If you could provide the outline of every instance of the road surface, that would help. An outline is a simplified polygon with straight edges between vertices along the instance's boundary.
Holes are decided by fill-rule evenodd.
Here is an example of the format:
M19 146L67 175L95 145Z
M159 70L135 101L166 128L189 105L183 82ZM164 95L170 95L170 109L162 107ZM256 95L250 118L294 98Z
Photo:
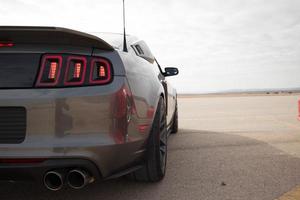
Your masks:
M32 183L0 183L0 199L61 199L66 200L89 199L94 200L98 199L113 200L129 199L140 200L156 200L160 199L171 200L248 200L300 199L300 139L300 123L297 119L297 103L300 95L276 96L206 96L190 98L179 98L179 115L180 129L177 135L171 135L169 139L169 152L167 174L163 182L152 184L131 182L123 178L91 185L81 190L64 189L58 192L51 192L40 188Z

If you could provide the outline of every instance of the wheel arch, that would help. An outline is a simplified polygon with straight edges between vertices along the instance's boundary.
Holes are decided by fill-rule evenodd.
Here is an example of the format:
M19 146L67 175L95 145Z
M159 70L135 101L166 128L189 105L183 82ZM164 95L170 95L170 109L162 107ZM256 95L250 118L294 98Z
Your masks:
M166 99L166 93L165 95L164 90L163 90L159 92L157 96L159 98L156 99L155 106L155 110L154 115L152 120L154 120L155 115L157 111L160 98L162 98L164 102L165 106L167 106Z

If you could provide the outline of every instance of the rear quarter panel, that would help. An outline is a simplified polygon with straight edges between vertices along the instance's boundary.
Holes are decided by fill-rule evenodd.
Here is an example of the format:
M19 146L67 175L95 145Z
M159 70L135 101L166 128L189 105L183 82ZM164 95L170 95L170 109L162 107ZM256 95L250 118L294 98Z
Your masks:
M144 59L129 53L120 52L121 58L124 64L126 76L132 93L136 109L137 115L137 119L138 125L145 125L147 128L146 134L140 136L144 138L147 137L151 127L152 121L153 121L160 95L163 94L164 96L164 91L161 83L158 77L158 75L153 69L155 65L150 63Z

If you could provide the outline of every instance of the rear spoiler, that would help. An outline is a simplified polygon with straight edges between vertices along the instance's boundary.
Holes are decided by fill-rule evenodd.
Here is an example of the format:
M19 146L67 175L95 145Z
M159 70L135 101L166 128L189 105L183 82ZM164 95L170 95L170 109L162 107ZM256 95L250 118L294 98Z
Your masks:
M106 42L99 38L95 36L85 33L69 29L64 28L52 27L31 27L23 26L25 27L19 26L0 26L0 41L8 41L14 44L50 44L65 45L69 45L87 47L93 47L105 50L114 50L114 48Z

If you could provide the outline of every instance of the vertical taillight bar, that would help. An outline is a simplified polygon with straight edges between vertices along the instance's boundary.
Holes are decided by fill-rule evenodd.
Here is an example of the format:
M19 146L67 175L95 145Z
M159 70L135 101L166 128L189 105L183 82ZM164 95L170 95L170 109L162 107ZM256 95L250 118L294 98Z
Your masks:
M56 76L58 68L58 62L53 61L55 62L50 62L50 69L48 75L48 79L50 80L54 80Z
M56 86L59 80L61 71L62 63L62 56L58 55L44 55L42 59L40 71L39 72L37 81L36 86L39 87L52 86Z
M95 58L91 60L90 72L89 83L92 84L104 84L110 82L112 77L111 72L111 67L110 63L106 60L101 58Z
M71 85L75 86L77 85L81 85L84 83L86 71L87 60L85 57L79 56L72 56L68 57L67 65L65 73L64 85L67 86L71 86Z

